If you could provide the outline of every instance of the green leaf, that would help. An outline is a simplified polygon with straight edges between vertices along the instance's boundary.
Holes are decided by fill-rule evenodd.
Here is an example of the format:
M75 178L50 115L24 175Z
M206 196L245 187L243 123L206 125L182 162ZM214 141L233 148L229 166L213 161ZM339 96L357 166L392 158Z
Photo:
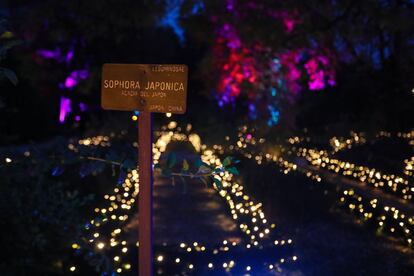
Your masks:
M175 153L170 153L168 156L167 162L167 166L170 168L173 168L175 165L177 160L176 155Z
M154 165L154 170L157 169L161 169L161 165L158 163Z
M13 38L14 34L13 33L9 31L5 31L0 37L2 39L8 39Z
M11 82L16 86L18 84L18 80L16 75L12 70L5 68L0 68L3 73L10 81Z
M219 168L216 168L212 171L216 174L218 174L224 171L225 170L221 167L217 167Z
M189 169L189 162L188 164L187 160L184 159L182 165L182 170L184 171L188 171Z
M234 175L239 175L239 172L236 167L231 167L227 168L227 170L228 172L233 174Z
M214 182L217 188L217 189L221 190L223 188L222 183L219 179L215 178L214 177Z
M223 166L226 167L230 165L232 161L232 157L226 157L223 161Z
M199 168L203 163L200 157L198 157L195 161L194 163L195 167Z

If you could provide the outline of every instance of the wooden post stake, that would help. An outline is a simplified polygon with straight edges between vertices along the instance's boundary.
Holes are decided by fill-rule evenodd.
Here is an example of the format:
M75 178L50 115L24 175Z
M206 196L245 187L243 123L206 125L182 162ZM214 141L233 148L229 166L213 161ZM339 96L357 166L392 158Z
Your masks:
M138 197L139 207L139 276L153 276L153 268L152 227L153 229L152 220L153 207L152 200L153 183L152 166L152 113L143 111L145 112L140 112L138 120L139 152L139 192Z
M109 110L141 111L138 121L139 163L139 193L138 197L139 221L139 276L153 276L152 219L152 191L153 187L152 166L152 118L151 112L165 113L184 114L186 110L188 67L182 64L104 64L102 70L101 90L102 108Z

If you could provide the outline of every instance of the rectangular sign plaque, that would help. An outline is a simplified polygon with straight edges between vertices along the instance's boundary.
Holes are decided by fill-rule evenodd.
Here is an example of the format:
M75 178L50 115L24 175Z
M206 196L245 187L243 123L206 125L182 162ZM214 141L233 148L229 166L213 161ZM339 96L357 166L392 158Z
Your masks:
M186 65L144 64L104 64L102 74L101 92L102 108L110 110L120 110L131 111L135 110L148 112L167 113L182 114L186 112L188 68Z

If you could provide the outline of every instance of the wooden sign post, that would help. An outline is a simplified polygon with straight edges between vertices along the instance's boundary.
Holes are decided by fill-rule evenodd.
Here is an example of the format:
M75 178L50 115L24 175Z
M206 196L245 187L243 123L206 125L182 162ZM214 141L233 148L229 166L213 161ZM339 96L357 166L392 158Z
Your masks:
M152 169L152 112L183 114L186 110L186 105L188 70L186 65L131 64L104 64L103 68L101 90L102 108L110 110L122 110L131 111L136 110L140 111L138 122L139 162L138 166L139 174L139 193L138 197L139 207L139 276L148 276L153 275L152 223L152 192L153 188Z
M139 207L138 205L139 215L139 235L138 239L139 243L139 276L148 275L153 275L153 271L152 267L153 261L153 252L152 245L153 241L152 234L152 215L153 211L152 209L153 203L152 198L153 186L152 163L152 114L143 110L140 114L138 122L138 131L139 153L138 157L139 179L139 192L138 199Z

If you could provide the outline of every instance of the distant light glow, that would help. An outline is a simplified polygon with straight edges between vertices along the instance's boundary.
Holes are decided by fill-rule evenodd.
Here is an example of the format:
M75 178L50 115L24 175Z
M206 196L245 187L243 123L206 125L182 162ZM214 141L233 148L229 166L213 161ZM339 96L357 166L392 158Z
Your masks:
M41 49L37 50L37 55L38 55L43 58L48 59L56 59L56 60L60 58L61 56L61 52L60 48L56 48L54 51L45 49Z
M249 103L249 116L252 120L256 120L258 115L257 116L257 112L256 107L254 103Z
M71 49L67 52L65 59L66 59L66 63L69 64L70 64L74 56L74 51L75 50Z
M200 1L196 1L193 5L191 13L193 15L197 14L204 10L205 7L204 4L203 0L198 0Z
M235 0L227 0L227 4L226 6L227 10L231 12L232 11L234 10L235 4Z
M79 108L81 112L85 112L87 109L87 107L85 103L79 103Z
M71 88L75 86L76 86L77 82L74 78L70 76L71 77L68 77L65 81L65 87L67 88Z
M68 77L66 79L64 83L64 87L71 89L78 85L79 81L88 78L89 74L90 73L86 70L74 70L76 71L72 71Z
M267 123L269 127L274 126L279 122L280 113L279 112L274 106L270 105L269 104L268 109L270 113L270 117Z
M292 19L288 18L284 18L283 21L285 27L287 32L289 33L293 31L295 25L295 21Z
M72 62L74 55L74 50L73 48L69 49L65 56L62 52L61 48L57 47L55 50L41 49L40 49L36 51L37 55L45 59L52 59L62 63L70 64Z
M179 40L182 44L185 41L184 30L182 26L181 26L179 22L180 18L180 12L182 5L184 1L182 0L165 0L165 11L164 16L160 19L159 24L161 26L168 27L172 29Z

